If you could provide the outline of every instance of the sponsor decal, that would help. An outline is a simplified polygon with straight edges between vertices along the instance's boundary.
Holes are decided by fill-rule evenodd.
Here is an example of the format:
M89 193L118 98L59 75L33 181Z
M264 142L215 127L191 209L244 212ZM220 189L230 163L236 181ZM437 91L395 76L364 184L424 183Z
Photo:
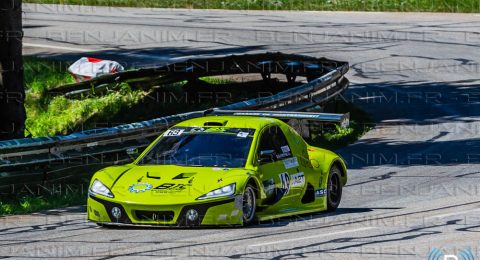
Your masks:
M141 193L146 191L152 189L152 185L147 183L137 183L132 185L127 189L132 193Z
M315 190L315 197L323 197L327 195L327 189L319 189Z
M291 187L304 187L305 183L305 177L303 172L302 172L295 174L291 175Z
M290 147L289 149L288 145L284 145L286 146L282 146L281 149L283 153L289 153L290 151Z
M185 190L187 186L190 186L186 184L164 183L154 188L152 191L158 193L164 193L177 192Z
M254 129L244 128L236 128L214 127L206 127L208 128L200 127L188 127L176 128L177 127L166 130L163 136L176 136L188 134L193 134L201 132L206 133L211 133L209 132L218 133L231 133L237 135L238 137L245 138L254 134L255 130Z
M227 129L224 127L212 127L208 128L204 131L209 132L229 132L228 129Z
M291 153L287 152L289 153L284 153L277 155L276 156L277 159L281 159L286 158L291 156Z
M179 136L186 130L184 129L170 129L165 132L163 136Z
M201 132L205 131L205 129L201 127L195 127L189 130L192 132Z
M248 137L249 133L247 132L239 132L237 135L237 137L245 138Z
M288 158L284 160L283 161L285 168L288 169L293 168L299 166L299 165L298 161L296 157L291 157L293 158Z
M290 177L288 173L286 172L279 174L280 181L281 179L282 188L285 192L284 193L285 195L289 193L290 187Z

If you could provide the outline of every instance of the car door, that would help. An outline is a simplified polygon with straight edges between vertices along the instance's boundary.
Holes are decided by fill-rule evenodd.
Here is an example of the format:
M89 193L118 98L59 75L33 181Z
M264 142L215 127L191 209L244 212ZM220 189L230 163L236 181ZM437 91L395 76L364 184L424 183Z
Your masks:
M303 190L305 180L303 173L299 174L298 169L299 164L296 157L294 157L292 151L283 131L277 126L270 126L264 130L261 134L257 151L257 158L262 158L262 152L269 151L274 151L271 154L271 159L259 160L259 165L258 169L266 192L267 198L263 203L269 205L281 205L290 203L298 199Z
M291 127L286 125L281 127L286 136L291 150L296 159L299 165L295 168L297 173L295 173L297 177L298 181L293 185L300 189L301 197L301 203L305 204L314 201L316 197L308 196L303 196L308 192L315 192L321 180L322 176L320 171L314 169L309 157L307 144L301 136Z

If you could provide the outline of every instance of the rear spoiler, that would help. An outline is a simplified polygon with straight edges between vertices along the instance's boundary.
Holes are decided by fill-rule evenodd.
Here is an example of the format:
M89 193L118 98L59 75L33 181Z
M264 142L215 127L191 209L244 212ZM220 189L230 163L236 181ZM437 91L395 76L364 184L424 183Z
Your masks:
M326 113L304 112L275 111L241 110L227 110L215 109L209 113L209 115L219 115L242 116L248 116L267 117L281 119L289 119L306 120L323 122L328 123L338 123L343 128L349 128L350 114L348 113L342 114Z

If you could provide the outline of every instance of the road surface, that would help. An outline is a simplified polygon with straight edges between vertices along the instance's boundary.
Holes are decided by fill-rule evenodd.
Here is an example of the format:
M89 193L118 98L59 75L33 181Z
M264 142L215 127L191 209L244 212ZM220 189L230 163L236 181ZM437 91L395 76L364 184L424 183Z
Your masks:
M373 115L377 126L355 144L339 151L349 165L350 180L344 191L341 207L336 213L307 215L296 218L287 218L242 229L104 229L86 221L83 206L28 215L0 218L0 258L60 258L64 257L102 259L161 258L246 258L250 259L307 257L323 259L427 259L428 256L460 255L469 250L478 258L480 239L480 16L472 14L428 14L390 13L218 11L112 8L38 5L25 5L25 53L68 60L73 60L85 55L116 59L130 66L147 66L199 55L206 56L274 51L320 56L349 61L352 67L348 77L353 84L344 96Z

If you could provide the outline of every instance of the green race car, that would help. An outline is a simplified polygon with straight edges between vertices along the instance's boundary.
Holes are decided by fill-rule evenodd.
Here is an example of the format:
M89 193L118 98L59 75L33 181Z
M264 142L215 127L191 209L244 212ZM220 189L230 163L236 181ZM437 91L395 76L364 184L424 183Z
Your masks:
M87 207L88 219L101 225L120 225L127 224L181 226L220 225L247 225L256 220L261 221L286 216L321 211L334 211L339 205L342 194L342 187L347 183L347 171L344 161L336 154L330 151L308 145L294 129L279 119L261 116L220 115L194 118L180 123L167 130L150 145L145 150L132 164L108 167L95 173L91 180Z

